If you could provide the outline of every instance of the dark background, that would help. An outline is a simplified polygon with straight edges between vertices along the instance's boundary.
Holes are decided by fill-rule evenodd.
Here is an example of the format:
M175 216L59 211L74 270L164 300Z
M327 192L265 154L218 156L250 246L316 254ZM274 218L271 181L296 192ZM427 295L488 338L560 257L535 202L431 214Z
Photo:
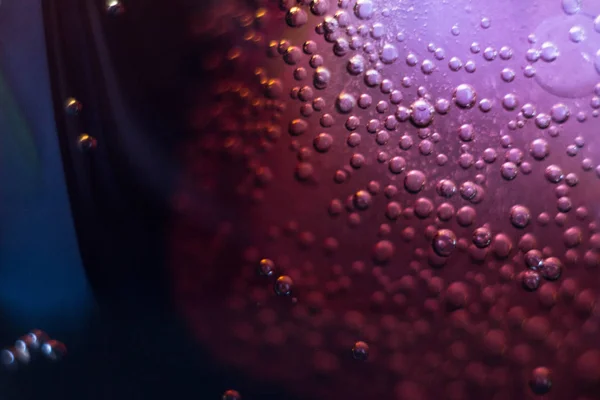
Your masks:
M103 14L100 1L45 1L24 0L0 5L0 65L6 86L2 92L4 106L0 112L2 135L0 230L0 304L2 308L0 340L7 347L28 330L38 327L67 345L68 357L54 364L39 358L16 371L1 371L0 392L5 399L142 399L177 398L218 399L225 390L233 387L243 393L245 399L288 398L277 387L262 388L217 365L200 345L193 342L171 305L165 277L164 234L170 195L177 171L175 145L186 135L182 117L186 99L182 92L200 54L193 54L185 36L185 9L175 1L129 1L127 13L117 18ZM63 107L65 97L74 96L85 105L82 115L74 119L65 115ZM84 131L97 138L99 146L93 154L81 153L76 138ZM156 157L157 149L167 158Z

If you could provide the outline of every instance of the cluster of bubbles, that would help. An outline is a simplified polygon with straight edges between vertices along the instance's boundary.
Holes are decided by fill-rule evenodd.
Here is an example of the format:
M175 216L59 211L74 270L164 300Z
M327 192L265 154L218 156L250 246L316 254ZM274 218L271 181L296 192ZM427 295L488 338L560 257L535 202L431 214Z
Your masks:
M97 139L94 137L86 133L84 133L78 136L77 141L78 148L83 152L88 152L94 150L97 146ZM71 118L79 116L83 110L83 106L81 102L75 98L70 97L66 99L64 106L65 112Z
M66 356L67 352L66 346L62 342L52 339L44 332L38 329L34 329L25 335L16 340L13 346L4 349L0 354L0 361L5 368L11 370L16 369L20 366L25 366L35 359L38 354L51 361L60 361Z
M271 12L287 24L286 37L295 37L293 31L311 36L302 42L278 36L267 42L265 62L254 70L255 84L224 82L217 91L223 105L235 104L249 120L242 128L222 123L223 153L244 159L250 177L238 186L241 194L250 196L259 216L284 215L285 221L268 221L266 244L257 238L244 257L253 275L260 275L256 297L265 302L261 286L298 306L289 318L309 323L308 332L337 318L350 334L342 343L353 359L373 363L389 349L389 370L398 375L410 375L393 333L401 331L409 344L439 328L440 342L447 343L457 364L464 363L468 383L485 386L487 366L464 355L481 345L490 359L505 358L528 371L528 389L537 396L550 392L553 382L550 366L578 350L576 369L588 384L600 382L600 352L582 348L575 338L584 323L594 333L597 295L584 280L600 266L600 230L592 197L584 193L597 189L600 167L585 155L594 156L586 139L590 116L596 119L600 112L600 83L588 87L583 101L539 99L520 89L520 84L546 91L546 72L565 57L561 43L550 40L539 42L533 32L528 38L531 48L520 51L517 43L495 47L472 42L461 55L450 43L446 48L428 42L425 49L409 48L407 34L383 23L396 11L369 0L297 1L279 1L281 13ZM291 197L307 195L293 204L304 210L309 202L311 217L282 212L281 193L269 198L279 180L285 189L289 177ZM366 303L377 312L342 310L327 306L349 290L358 298L367 290ZM323 334L307 344L319 350L315 366L321 371L337 370L333 355L323 355ZM276 317L268 315L257 325L270 325L273 343L283 343L284 328L277 328ZM581 12L581 1L562 0L564 14L575 15ZM586 41L585 28L575 27L566 32L573 44ZM554 356L540 357L545 366L535 365L533 352L546 345ZM455 331L466 332L481 343L472 346L453 336ZM231 308L242 309L251 295L241 290ZM482 17L477 28L487 33L496 27L489 17ZM396 390L403 394L416 391L407 380ZM459 23L449 28L453 39L462 35ZM392 306L403 310L402 318L390 315ZM479 81L459 72L476 76L498 70ZM345 245L353 235L360 237L355 247ZM427 365L438 365L436 355L429 354ZM312 254L291 262L289 254ZM376 289L364 289L365 281L374 281ZM322 201L321 196L327 197L318 213L312 209ZM361 254L363 243L369 243L368 256ZM432 85L432 78L445 81L439 88ZM294 156L283 159L286 146ZM434 318L444 312L444 325ZM333 230L323 229L325 224L337 224ZM600 30L600 15L593 22Z

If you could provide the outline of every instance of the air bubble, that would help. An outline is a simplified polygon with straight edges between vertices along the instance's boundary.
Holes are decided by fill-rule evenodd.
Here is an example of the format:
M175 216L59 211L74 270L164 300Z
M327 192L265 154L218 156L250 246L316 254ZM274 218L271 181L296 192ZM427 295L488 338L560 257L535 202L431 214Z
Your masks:
M584 29L580 26L574 26L570 28L569 33L570 40L576 43L582 42L585 38L585 33Z
M347 69L350 74L355 76L359 75L365 71L366 62L363 57L359 55L355 55L349 60L347 65Z
M553 105L551 109L550 115L553 121L557 123L563 123L567 121L570 115L570 113L569 109L565 104L561 103L556 103L558 104Z
M339 112L345 114L350 113L354 107L356 103L355 97L347 93L343 92L338 95L336 99L336 107Z
M373 249L373 258L376 263L384 264L390 261L394 254L395 250L393 243L387 240L382 240L375 245Z
M533 141L530 146L530 155L537 160L542 160L546 158L549 154L549 144L545 139L539 138Z
M66 346L62 343L56 340L47 340L40 348L41 353L52 361L60 361L66 356L67 352Z
M490 111L492 108L493 104L491 100L489 99L483 98L485 99L481 99L479 103L479 108L482 112L486 113Z
M465 84L461 84L454 89L453 96L453 100L459 107L467 109L472 108L475 103L477 98L475 89L471 85Z
M518 166L515 164L511 162L507 162L503 163L500 169L501 175L504 179L508 180L512 180L517 177L518 171Z
M287 24L291 27L300 27L307 23L308 19L308 15L302 8L298 7L293 7L289 9L286 15L286 20Z
M438 231L433 239L432 246L434 251L439 255L443 257L449 257L455 249L457 240L456 235L450 230L446 229L442 229Z
M515 77L515 72L510 68L504 68L501 72L501 77L503 81L509 83L513 81Z
M417 56L413 53L409 53L406 58L406 62L408 66L415 66L418 64L418 60Z
M292 291L293 286L293 282L292 278L286 275L281 275L276 281L274 287L275 293L280 296L290 296Z
M487 47L484 51L483 55L484 59L488 61L492 61L496 58L497 54L497 52L494 48L490 47Z
M82 105L77 99L73 98L68 98L65 103L65 110L68 115L73 116L79 115L82 110Z
M223 394L222 399L223 400L241 400L242 398L239 392L238 392L234 390L228 390Z
M582 0L562 0L562 8L565 14L569 15L573 15L577 13L581 10Z
M480 227L475 230L472 237L472 241L474 245L478 248L485 248L489 246L491 242L492 238L492 234L490 230L486 227Z
M541 278L538 272L531 270L526 271L522 272L521 278L524 289L531 292L535 291L540 287Z
M465 64L465 71L469 73L474 73L476 70L476 65L474 61L470 60L468 60Z
M551 123L551 116L547 114L543 113L540 113L535 116L535 124L538 128L543 129L545 129L549 127Z
M368 359L369 351L369 347L366 342L361 341L357 341L354 345L352 349L352 354L354 359L362 361L366 361Z
M530 78L534 77L536 75L536 71L534 67L530 65L529 65L524 68L523 73L525 77Z
M555 165L551 165L546 168L546 169L544 174L547 180L552 183L559 183L564 177L563 171L562 170L559 166Z
M438 99L437 99L434 107L437 113L441 114L442 115L446 114L449 110L450 106L450 102L446 99L442 98Z
M371 0L358 0L355 5L354 10L355 15L360 19L365 20L369 19L373 16L374 12L374 6Z
M259 264L259 272L261 275L268 276L272 276L275 270L275 266L273 261L269 259L262 259Z
M429 125L432 121L435 110L433 106L424 99L418 99L411 105L410 110L410 114L411 122L418 127L424 127Z
M541 59L546 62L551 62L555 61L558 57L559 55L559 51L555 44L551 42L544 42L542 45L541 49L540 54Z
M408 172L406 176L404 181L404 185L407 191L411 193L417 193L421 191L424 187L426 178L424 173L418 170L413 170Z
M391 159L390 160L388 166L389 170L394 174L399 174L403 172L406 166L406 162L405 159L399 156L396 156Z
M435 68L435 64L430 60L426 59L422 62L421 66L421 70L425 75L429 75L434 72Z
M513 226L517 228L522 229L526 227L529 223L531 219L531 215L529 209L520 205L516 205L511 208L510 213L510 220Z
M511 59L513 55L513 51L510 47L506 46L502 46L499 52L499 55L502 60L507 60Z
M537 395L542 395L547 394L550 390L552 386L552 382L550 370L544 367L536 367L532 372L531 376L529 380L529 386L532 392ZM563 0L563 7L566 2L571 0Z
M508 111L512 111L518 107L518 100L517 96L513 93L509 93L504 96L502 100L502 104L504 108Z

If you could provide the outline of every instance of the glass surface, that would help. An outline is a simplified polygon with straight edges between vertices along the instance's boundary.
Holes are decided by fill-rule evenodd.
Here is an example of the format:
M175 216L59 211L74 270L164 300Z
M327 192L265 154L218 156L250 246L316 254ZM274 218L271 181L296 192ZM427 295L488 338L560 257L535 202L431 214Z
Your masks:
M30 325L8 340L3 381L11 398L74 398L327 399L597 399L600 392L599 300L600 236L600 2L588 0L517 1L251 0L149 2L117 0L47 3L44 15L58 142L53 142L49 84L44 86L42 35L23 30L21 42L7 43L2 65L24 89L14 102L22 114L8 130L18 138L21 125L47 139L24 139L10 154L27 154L10 161L16 173L1 179L18 181L25 197L56 219L39 222L34 212L13 223L13 238L28 237L27 256L40 256L40 273L65 279L27 279L23 270L1 264L0 295L14 315L8 326ZM25 1L12 11L19 26L41 26L41 15L24 11ZM54 273L42 249L57 239L70 240L53 249L66 258ZM72 231L60 169L59 153L63 159L77 241ZM65 318L81 310L82 329L69 329ZM18 199L5 210L14 216L28 201ZM33 328L45 330L25 337L11 348L10 343ZM38 178L32 165L55 178ZM53 306L65 308L58 316L49 311ZM34 74L35 96L27 90ZM99 306L91 312L90 292ZM78 268L77 243L84 263ZM12 242L0 235L0 247Z

